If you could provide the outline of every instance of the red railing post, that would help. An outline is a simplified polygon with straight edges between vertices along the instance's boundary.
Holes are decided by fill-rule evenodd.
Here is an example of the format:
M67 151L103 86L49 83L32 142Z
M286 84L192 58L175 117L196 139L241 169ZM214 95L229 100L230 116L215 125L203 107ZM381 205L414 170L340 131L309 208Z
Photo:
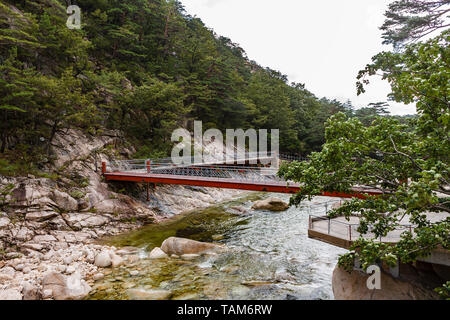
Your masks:
M352 232L351 225L349 225L349 240L352 241Z
M107 166L106 162L102 162L102 173L105 174L107 170Z
M149 160L147 160L146 165L147 169L147 173L151 173L151 161Z

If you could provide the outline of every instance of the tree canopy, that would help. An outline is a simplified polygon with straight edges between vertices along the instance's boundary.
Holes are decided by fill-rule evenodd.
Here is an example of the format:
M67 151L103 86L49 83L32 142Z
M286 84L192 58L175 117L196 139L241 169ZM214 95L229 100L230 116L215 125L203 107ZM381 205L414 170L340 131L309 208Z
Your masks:
M105 128L122 130L130 141L141 150L148 150L146 156L168 154L171 147L170 132L178 127L189 125L194 120L203 120L205 130L214 127L222 130L230 128L280 129L282 152L305 154L319 150L324 141L324 123L332 115L340 111L353 112L346 104L324 98L320 99L306 89L304 84L289 83L286 76L249 60L245 52L239 45L207 28L199 18L188 15L179 1L153 0L80 0L76 1L46 0L32 1L28 0L14 1L7 0L0 3L0 93L0 155L12 160L23 159L43 168L51 161L50 146L55 135L69 128L79 128L91 134L101 133ZM80 6L82 14L82 30L73 30L66 28L66 7L69 3Z
M284 178L302 183L304 189L291 200L295 205L324 191L350 192L352 188L364 186L382 191L382 196L369 196L365 199L354 199L346 203L340 208L330 212L330 217L360 214L360 225L358 231L363 235L373 234L373 238L360 238L353 246L352 250L340 258L340 265L352 270L356 258L365 268L380 261L395 266L398 262L409 263L426 256L439 246L450 250L450 172L449 168L450 142L449 118L450 114L449 94L450 90L450 31L446 30L436 37L427 41L406 45L403 51L379 53L367 67L359 73L357 89L360 94L364 92L371 76L379 75L391 84L391 99L399 102L416 104L418 117L404 121L390 117L375 116L368 126L359 119L339 113L326 122L326 142L320 152L311 153L309 162L295 163L283 166L279 174ZM402 227L407 220L417 228L404 231L399 242L394 245L382 243L377 239L386 236L391 231ZM441 295L448 288L448 284L440 290Z
M385 22L381 28L383 34L384 44L392 44L397 48L411 42L416 41L439 30L441 30L450 26L450 0L397 0L389 4L389 7L385 14L386 18Z

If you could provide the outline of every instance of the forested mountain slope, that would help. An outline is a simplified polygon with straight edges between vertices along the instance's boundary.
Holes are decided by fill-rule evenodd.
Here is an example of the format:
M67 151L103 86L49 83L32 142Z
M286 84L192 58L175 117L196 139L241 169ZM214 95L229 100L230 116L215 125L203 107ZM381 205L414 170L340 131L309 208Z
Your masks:
M264 68L247 58L245 51L230 39L219 36L205 26L201 20L186 13L179 1L170 0L86 0L73 1L51 0L1 0L0 7L0 155L4 164L22 159L26 167L31 163L38 168L51 161L50 147L56 133L71 128L80 128L94 135L105 129L120 129L141 153L135 156L156 156L167 155L171 148L170 137L173 130L180 126L190 126L193 120L202 120L205 128L232 128L281 129L281 149L285 152L306 153L319 149L324 140L324 121L339 111L352 112L349 105L316 97L301 84L289 83L287 77L274 70ZM70 30L66 25L67 18L66 7L71 4L77 4L82 9L82 30Z

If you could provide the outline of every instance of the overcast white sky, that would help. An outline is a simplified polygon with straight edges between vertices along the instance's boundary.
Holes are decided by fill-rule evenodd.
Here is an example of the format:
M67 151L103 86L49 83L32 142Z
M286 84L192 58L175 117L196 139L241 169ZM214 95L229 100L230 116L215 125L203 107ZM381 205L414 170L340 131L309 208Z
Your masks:
M278 70L289 76L289 80L306 84L307 88L319 97L335 98L344 102L350 98L356 107L362 107L372 102L387 101L387 95L390 91L388 82L373 78L366 94L357 97L356 92L356 78L358 71L371 61L371 57L383 50L390 50L390 47L382 45L381 32L378 28L384 21L384 13L390 0L238 0L181 0L189 14L199 16L207 26L215 30L217 34L228 37L243 48L251 59L263 66ZM415 106L390 102L392 114L402 115L415 113Z

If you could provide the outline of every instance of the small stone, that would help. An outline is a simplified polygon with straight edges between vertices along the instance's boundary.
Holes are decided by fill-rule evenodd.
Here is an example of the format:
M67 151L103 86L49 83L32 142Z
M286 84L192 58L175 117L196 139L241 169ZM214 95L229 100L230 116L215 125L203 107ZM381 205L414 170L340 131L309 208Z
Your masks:
M38 288L34 286L28 282L24 282L23 284L22 282L23 290L22 289L23 296L23 300L40 300L41 298L41 294Z
M105 250L104 250L95 257L95 259L94 264L99 267L106 268L111 266L112 264L111 258L109 252L108 252Z
M130 298L132 300L165 300L169 299L172 295L172 292L167 290L154 290L134 289L129 289L128 291L127 289L127 294Z
M54 257L55 253L55 251L53 250L51 250L47 252L43 257L44 260L50 260Z
M65 265L70 265L73 261L72 257L70 256L65 258L64 257L63 261Z
M13 268L9 266L5 267L1 269L0 270L0 274L6 274L12 276L14 276L15 272L14 268Z
M0 217L0 229L6 228L10 223L10 222L9 218L5 217Z
M65 265L60 265L56 268L59 272L62 272L60 273L66 272L67 268Z
M42 299L48 299L52 298L53 293L51 289L45 289L47 290L43 290L42 295Z
M94 275L93 278L95 281L103 280L102 279L106 276L102 273L98 273Z
M158 247L156 247L150 252L149 257L151 259L163 259L168 257L168 255Z
M124 264L124 260L119 256L115 254L112 254L111 257L111 264L113 268L119 267L120 266Z
M199 298L198 294L192 293L185 293L187 294L183 294L172 299L175 300L181 300L185 301L192 300L198 300Z
M131 272L130 270L130 275L133 276L137 276L141 273L140 272L136 270L132 270Z
M76 270L74 266L69 266L68 268L67 266L66 273L69 274L73 274Z
M17 271L23 271L24 267L25 268L24 264L19 264L17 265L13 268Z
M32 270L31 267L26 267L21 271L25 274L29 274Z

